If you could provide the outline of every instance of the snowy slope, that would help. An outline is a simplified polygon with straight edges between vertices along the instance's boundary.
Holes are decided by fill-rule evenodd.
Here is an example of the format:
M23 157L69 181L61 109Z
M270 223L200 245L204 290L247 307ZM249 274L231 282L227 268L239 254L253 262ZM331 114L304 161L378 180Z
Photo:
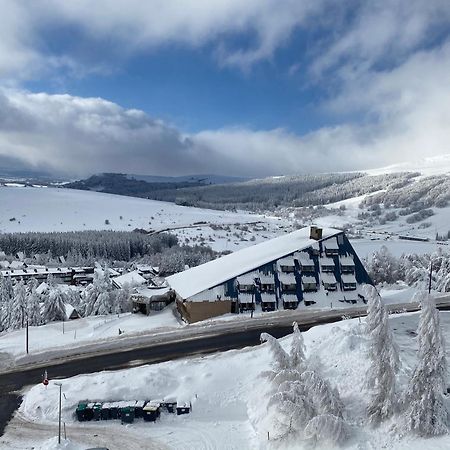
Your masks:
M409 161L402 163L395 164L381 168L365 170L365 172L371 175L375 175L407 171L414 172L419 172L425 175L434 175L450 173L450 153L448 154L444 154L431 157L427 157L419 160Z
M113 446L113 434L120 440L123 433L130 441L128 448L155 448L188 449L300 449L309 448L299 442L291 445L279 445L267 439L265 394L269 383L259 375L269 368L271 360L267 345L257 347L119 371L77 376L63 381L63 418L71 439L81 443L90 443L93 434L97 435L97 444ZM365 418L366 389L364 383L367 366L366 354L368 343L357 320L350 320L335 324L317 326L304 334L307 354L311 356L311 364L338 389L345 406L345 416L351 428L351 436L344 448L356 450L382 448L419 450L423 448L444 449L450 446L450 436L424 440L409 436L402 437L401 417L397 416L377 429L366 426ZM159 422L151 424L138 421L123 428L118 421L78 423L74 420L73 413L78 401L86 399L103 401L158 398L171 396L193 402L193 412L185 416L163 415ZM57 403L58 387L51 381L47 390L40 383L27 392L19 413L8 427L3 438L5 448L30 448L48 440L55 435L58 414ZM405 314L391 318L396 341L399 345L402 367L399 376L400 391L403 391L416 360L416 344L413 333L417 326L418 314ZM446 339L450 339L450 313L442 312L441 318ZM284 346L289 347L291 337L282 340Z
M193 243L199 243L200 236L208 244L219 250L238 248L249 244L250 234L239 232L239 236L232 235L237 231L233 224L263 221L266 225L266 238L278 233L282 220L246 213L235 213L180 206L170 203L103 193L66 189L19 187L0 187L0 232L19 232L34 231L41 232L91 230L117 230L130 231L136 228L156 230L186 226L190 227L199 222L207 222L190 228L175 231L183 240L196 238ZM213 224L231 226L230 230L212 230L207 224ZM264 240L263 236L257 236L259 240Z

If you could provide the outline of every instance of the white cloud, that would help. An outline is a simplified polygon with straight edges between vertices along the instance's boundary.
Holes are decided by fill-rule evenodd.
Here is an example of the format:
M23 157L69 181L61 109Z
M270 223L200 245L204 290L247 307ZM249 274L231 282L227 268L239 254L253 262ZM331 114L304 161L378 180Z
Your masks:
M91 50L98 46L97 59L106 58L112 67L118 58L125 58L137 51L152 49L173 44L194 48L212 44L220 64L247 68L256 62L271 57L277 48L287 40L295 28L303 24L317 11L324 0L244 0L145 0L80 0L74 1L40 0L24 3L13 0L1 0L0 31L0 77L23 78L36 77L40 71L47 73L52 69L82 72L90 69L82 67L82 55L76 53L77 40L81 40ZM68 47L55 50L55 36L50 33L56 29L68 29L75 33L71 38L75 41ZM243 36L251 41L249 45L229 46L229 38ZM90 60L89 65L94 65L94 61Z
M324 36L323 42L315 48L316 56L310 68L310 72L314 76L325 74L329 76L337 73L344 78L353 77L372 68L377 65L388 66L394 66L419 49L426 48L441 33L447 34L450 20L450 8L447 0L385 0L372 2L341 2L342 12L346 12L351 17L341 21L337 21L331 26L332 32Z
M40 0L26 4L9 0L0 0L3 4L0 19L0 77L14 79L36 77L36 73L66 70L76 73L100 68L83 66L75 54L50 52L45 29L57 23L63 28L71 26L85 42L116 49L115 53L125 57L134 52L173 44L198 47L210 44L222 64L247 68L258 61L271 58L275 51L286 42L297 27L329 29L319 41L310 43L309 54L313 61L308 72L320 86L330 86L331 94L325 104L317 105L335 116L336 126L326 126L301 136L284 129L256 130L240 127L204 131L187 136L174 127L149 117L142 111L128 110L102 99L82 98L65 95L34 94L16 89L5 89L0 96L0 162L16 157L16 163L81 175L102 171L178 174L209 172L242 175L261 175L362 169L449 152L450 132L450 40L441 32L450 21L450 9L446 0L387 0L367 3L350 0L338 4L327 1L265 0L175 0L169 1L107 0L67 2L56 0ZM306 59L292 63L290 73L292 77L307 70ZM237 34L250 36L248 45L237 46L234 38Z
M5 90L0 99L0 156L9 157L13 154L22 161L35 167L82 175L102 171L138 173L184 174L205 172L258 176L281 174L363 169L450 152L450 89L450 43L442 47L414 54L397 68L380 72L368 72L355 81L345 84L340 95L326 105L335 114L364 114L369 118L361 124L345 123L332 127L323 127L310 133L300 136L283 129L255 130L240 127L203 131L195 134L185 135L174 127L151 118L142 111L122 109L119 105L97 98L82 98L64 95L33 94L25 91Z

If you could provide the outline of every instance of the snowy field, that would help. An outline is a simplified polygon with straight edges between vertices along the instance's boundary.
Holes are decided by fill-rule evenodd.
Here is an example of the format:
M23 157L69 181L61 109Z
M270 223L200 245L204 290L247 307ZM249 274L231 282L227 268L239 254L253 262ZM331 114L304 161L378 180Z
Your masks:
M13 187L0 187L0 232L20 232L33 231L40 232L94 230L112 230L131 231L136 228L157 230L170 228L191 227L174 231L181 239L182 244L188 239L191 244L199 244L203 242L217 250L234 250L279 234L289 224L281 219L246 213L235 213L180 206L172 203L88 191L48 188ZM260 233L247 232L242 224L263 221ZM212 229L209 224L224 226L225 229ZM204 225L192 226L199 222L207 222ZM255 241L249 241L254 234Z
M259 374L270 368L271 358L267 345L118 371L83 375L63 380L63 420L66 424L68 438L73 442L65 448L77 450L96 445L113 448L142 449L296 449L311 448L299 442L290 445L268 440L265 423L268 381ZM350 424L351 436L343 448L356 450L385 448L418 450L425 447L439 450L450 448L450 436L423 440L407 435L402 438L401 417L394 417L379 428L370 428L365 422L366 389L364 383L368 363L367 354L368 342L359 322L355 319L333 324L318 326L304 333L305 343L311 366L317 370L338 389L345 406L345 419ZM0 440L0 449L56 449L54 437L57 433L58 405L58 388L52 380L47 389L41 383L27 390L22 406ZM139 420L130 425L122 425L117 421L77 423L73 414L78 402L85 399L102 401L158 398L175 397L179 400L192 401L192 414L182 416L164 414L157 423L145 423ZM400 390L404 391L409 376L416 362L417 343L414 336L419 315L414 313L395 316L390 319L400 351L402 366L398 377ZM446 340L450 340L450 313L441 312L441 320ZM282 340L283 347L290 348L291 336Z

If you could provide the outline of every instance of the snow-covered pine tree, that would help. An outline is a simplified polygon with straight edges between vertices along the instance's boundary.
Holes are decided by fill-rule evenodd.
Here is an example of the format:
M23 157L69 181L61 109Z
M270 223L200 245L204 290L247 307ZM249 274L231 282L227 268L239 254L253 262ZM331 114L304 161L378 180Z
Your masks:
M49 287L49 289L53 288L55 285L55 283L53 275L51 273L47 275L47 280L46 282Z
M115 297L115 301L114 312L117 314L131 311L132 307L131 298L131 290L127 282L122 289L119 289L116 293Z
M79 290L75 288L70 288L72 289L69 289L65 292L66 296L66 300L68 304L69 304L78 310L81 300L80 292Z
M299 371L300 373L304 371L306 367L305 347L303 337L299 329L297 322L293 322L293 333L291 346L290 357L291 368Z
M297 324L293 324L294 331L292 339L290 355L283 349L277 339L266 333L261 334L261 341L269 343L271 352L273 357L272 370L264 373L270 379L272 386L271 396L267 407L274 410L272 435L279 440L289 437L303 438L306 436L312 440L319 441L341 442L348 435L348 428L342 418L343 406L337 390L333 388L314 371L308 371L304 348L303 339ZM324 428L323 432L317 427L321 424ZM305 436L306 429L308 432Z
M261 342L268 342L273 359L272 364L272 369L263 373L269 380L272 386L271 395L268 404L268 408L273 410L272 437L279 439L300 434L310 419L313 415L313 408L304 389L303 385L299 380L301 371L306 369L303 340L301 334L296 323L294 323L294 334L289 354L282 347L277 339L267 333L261 334Z
M25 326L26 322L27 308L27 294L25 285L22 279L14 285L14 291L14 298L13 296L11 315L9 327L11 329L19 329Z
M10 275L9 277L4 277L2 282L0 295L2 299L2 326L3 330L7 330L10 326L12 318L12 311L13 309L12 304L14 297L14 290Z
M261 342L267 342L273 358L272 363L272 370L264 372L264 375L272 382L278 374L283 371L290 370L292 367L290 357L288 353L283 349L278 340L271 335L267 333L262 333L260 337Z
M368 312L366 322L367 331L369 336L369 349L370 367L367 374L366 384L371 391L367 408L368 419L373 425L377 425L382 421L392 416L396 408L397 403L396 390L396 373L399 367L399 361L398 350L394 343L393 338L388 319L388 314L381 299L376 290L373 286L366 286L365 291L365 295L368 300Z
M50 290L48 294L45 298L44 303L43 319L45 323L53 321L61 321L66 319L65 302L65 297L63 293L59 287L55 287Z
M315 411L309 395L302 382L291 379L283 382L279 385L277 391L271 396L268 404L268 408L275 407L275 413L273 416L273 421L272 436L277 439L282 439L289 436L294 437L298 437L302 436L303 431L308 423L314 416Z
M28 288L29 292L28 293L27 303L28 325L33 326L40 325L42 322L41 311L40 298L36 291L38 285L37 281L34 279L28 283Z
M315 444L320 443L322 446L326 444L341 444L349 437L349 429L347 424L342 418L329 414L322 414L312 418L308 423L305 429L305 437L310 440Z
M440 435L448 432L448 412L444 404L443 394L446 388L446 381L447 367L445 355L445 344L440 324L439 313L436 308L434 300L430 294L424 292L420 294L421 308L418 330L418 363L414 371L407 390L405 401L407 406L406 417L406 428L421 436L429 436Z
M368 272L372 280L376 283L380 283L385 282L390 283L394 283L398 280L399 272L399 265L398 261L389 251L387 247L383 245L379 251L373 253L372 258L368 260L367 264Z
M2 277L0 289L1 307L1 314L0 327L2 330L6 330L10 327L12 312L12 303L14 296L13 283L12 285L11 277Z
M98 314L98 303L97 301L101 293L107 289L104 282L105 280L104 275L102 270L96 270L94 273L93 283L87 287L84 291L82 295L82 302L84 307L82 307L85 317Z
M79 307L78 306L78 311L81 316L86 317L90 315L98 295L97 289L94 284L90 284L82 291L81 296Z
M9 322L7 309L6 306L7 305L6 298L3 297L3 288L4 278L0 271L0 332L4 331L6 328L6 324L7 320Z
M112 313L114 310L115 299L115 295L109 273L109 268L105 265L105 266L102 270L98 270L94 279L94 283L96 298L89 310L90 315L103 315Z
M93 315L103 315L112 314L113 310L114 297L111 291L103 290L98 296L93 308Z
M330 384L325 380L315 371L305 371L300 376L300 380L307 392L314 409L315 415L329 414L341 418L343 417L343 405L337 390L332 388Z

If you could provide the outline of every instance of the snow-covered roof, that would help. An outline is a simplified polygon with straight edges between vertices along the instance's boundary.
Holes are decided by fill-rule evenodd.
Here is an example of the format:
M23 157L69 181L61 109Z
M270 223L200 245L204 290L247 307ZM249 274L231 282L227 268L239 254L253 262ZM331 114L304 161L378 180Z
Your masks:
M316 283L316 278L313 276L302 276L302 284L305 284Z
M296 284L296 279L294 274L293 273L287 274L289 273L279 273L278 276L279 281L284 284L286 285L289 284Z
M353 266L355 265L353 256L342 256L339 258L341 266Z
M132 271L114 278L112 279L113 283L116 287L122 288L125 284L129 284L130 286L137 285L141 285L146 283L146 280L137 272L139 271Z
M75 308L71 305L67 303L65 303L65 310L66 320L68 320L72 318L78 318L79 316L79 315Z
M335 266L335 262L333 258L327 257L323 257L321 258L320 259L320 264L322 267L325 266Z
M306 252L298 252L294 254L294 258L298 261L300 265L305 266L307 266L314 265L314 261L310 258L310 255Z
M252 303L254 302L253 295L248 293L239 293L238 298L239 299L239 303L248 304L248 303Z
M36 293L39 295L41 295L46 292L49 288L48 284L44 282L42 282L36 289Z
M347 301L359 301L361 300L359 296L358 297L358 293L354 292L352 293L346 293L344 296L344 300Z
M265 303L272 303L276 302L276 298L274 294L265 293L261 293L261 301Z
M8 263L10 262L6 260L4 261L0 261L0 267L3 268L9 268L10 263Z
M336 279L333 273L322 273L321 276L322 281L327 284L332 284L336 283Z
M143 273L146 273L155 274L159 272L159 267L152 266L150 265L140 264L136 264L136 266L135 266L137 270Z
M295 267L295 265L293 257L292 256L290 257L286 257L278 260L277 263L280 266Z
M310 228L307 227L265 242L248 247L217 259L168 277L167 280L170 286L177 292L179 296L185 299L199 292L225 282L243 273L248 272L282 257L316 244L317 241L310 239ZM342 233L342 231L328 228L323 228L323 239Z
M255 278L259 277L258 276L258 273L254 272L253 272L242 275L241 275L237 278L237 282L241 285L254 285L255 283Z
M108 268L108 272L110 277L113 277L121 275L119 274L121 273L116 270L112 268Z
M219 285L214 287L197 293L189 297L189 301L214 301L218 300L225 299L224 285Z
M259 281L260 279L261 284L275 284L274 275L268 275L260 272L258 275Z
M70 268L58 267L48 267L31 266L18 269L14 269L11 267L7 270L1 270L2 275L5 276L24 277L28 276L45 275L51 274L57 276L65 275L63 276L71 275L72 271L85 273L84 272L85 269L81 268L74 269Z
M342 282L345 283L356 283L356 279L354 274L341 274Z
M153 288L149 287L141 287L136 289L136 293L131 295L134 296L138 296L145 297L150 299L155 296L159 296L164 295L171 290L170 289L169 287L157 287Z
M13 260L9 265L9 268L12 269L21 269L27 266L25 264L23 261L17 261Z
M326 249L333 250L339 250L339 246L337 240L335 239L329 239L323 244Z
M116 277L120 275L120 273L116 270L112 268L107 268L108 273L110 277ZM94 272L101 275L104 273L104 268L98 263L96 263L96 268L95 266Z
M282 300L285 302L298 302L298 298L296 294L289 294L283 293L282 296Z

